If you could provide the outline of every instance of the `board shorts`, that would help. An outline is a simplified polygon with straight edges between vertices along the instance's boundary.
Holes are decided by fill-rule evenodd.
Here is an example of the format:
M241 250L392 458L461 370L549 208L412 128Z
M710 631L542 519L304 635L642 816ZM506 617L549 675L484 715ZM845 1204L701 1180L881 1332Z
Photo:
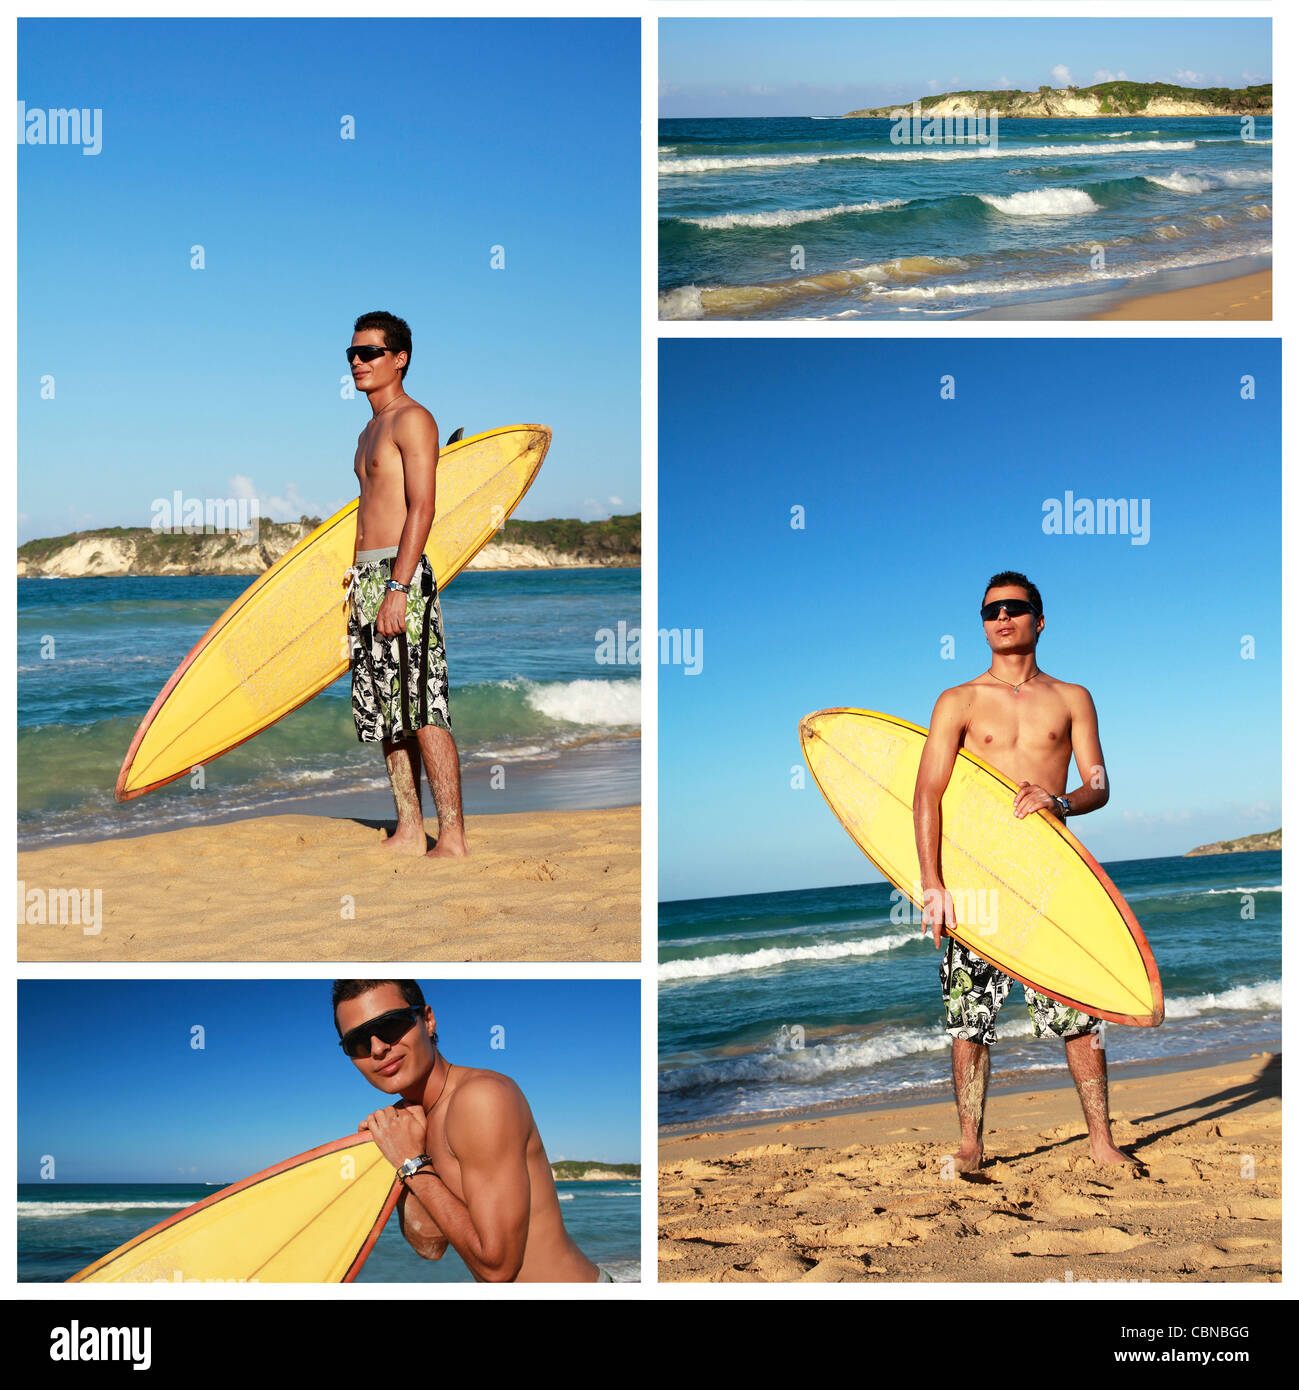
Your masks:
M428 557L422 554L412 577L407 603L405 632L385 637L376 632L377 615L391 577L395 547L388 551L362 551L349 571L348 633L352 683L352 711L358 738L361 742L401 741L427 725L450 730L448 674L437 585Z
M989 1044L997 1042L995 1020L1015 980L949 936L939 971L946 1013L946 1029L951 1037ZM1047 996L1025 985L1025 997L1036 1037L1048 1036L1069 1039L1095 1032L1103 1021Z

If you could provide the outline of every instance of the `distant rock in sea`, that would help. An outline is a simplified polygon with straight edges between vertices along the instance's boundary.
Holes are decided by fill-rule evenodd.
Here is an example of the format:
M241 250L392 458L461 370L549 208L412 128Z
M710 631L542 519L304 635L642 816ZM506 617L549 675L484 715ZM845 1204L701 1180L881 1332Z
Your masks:
M1280 828L1274 831L1245 836L1232 840L1215 842L1197 847L1187 852L1183 857L1187 857L1246 852L1279 851L1282 846L1282 832Z

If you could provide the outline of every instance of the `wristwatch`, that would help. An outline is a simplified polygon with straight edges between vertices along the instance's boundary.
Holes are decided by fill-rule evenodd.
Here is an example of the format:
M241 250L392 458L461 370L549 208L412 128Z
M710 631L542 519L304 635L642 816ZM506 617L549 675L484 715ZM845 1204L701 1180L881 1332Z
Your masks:
M1054 796L1053 799L1057 804L1062 819L1066 818L1071 812L1070 804L1066 796Z
M386 587L388 591L398 591L408 595L410 594L412 585L408 584L402 584L390 578L387 583Z
M405 1183L418 1172L426 1168L433 1170L433 1161L429 1155L423 1154L416 1157L409 1158L396 1168L396 1173L401 1182Z

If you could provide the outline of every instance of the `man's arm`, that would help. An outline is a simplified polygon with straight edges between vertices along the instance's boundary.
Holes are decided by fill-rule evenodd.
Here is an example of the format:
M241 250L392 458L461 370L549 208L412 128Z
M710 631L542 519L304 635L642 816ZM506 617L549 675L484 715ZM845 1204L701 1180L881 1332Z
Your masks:
M941 800L949 781L966 726L967 699L957 690L948 690L941 694L935 706L918 770L913 800L913 816L923 895L923 919L925 926L932 929L935 946L939 947L944 927L955 925L954 906L942 879L938 862L941 825Z
M1067 793L1071 817L1099 809L1109 801L1109 784L1099 737L1097 716L1093 700L1085 688L1078 686L1071 689L1069 702L1072 722L1072 749L1082 782L1076 790Z
M436 471L439 454L438 426L431 415L424 409L406 409L394 424L393 440L402 456L406 517L391 573L397 583L410 584L420 557L423 553L436 510ZM406 595L391 590L385 595L376 618L377 631L382 635L393 636L405 629Z
M401 1232L414 1251L423 1258L431 1260L441 1259L448 1247L447 1238L409 1190L402 1192L397 1207Z
M532 1119L527 1104L516 1086L503 1077L482 1076L465 1083L452 1098L446 1121L446 1142L460 1162L463 1203L435 1173L424 1170L407 1181L408 1188L477 1278L490 1282L513 1281L522 1266L529 1225L531 1194L526 1149Z

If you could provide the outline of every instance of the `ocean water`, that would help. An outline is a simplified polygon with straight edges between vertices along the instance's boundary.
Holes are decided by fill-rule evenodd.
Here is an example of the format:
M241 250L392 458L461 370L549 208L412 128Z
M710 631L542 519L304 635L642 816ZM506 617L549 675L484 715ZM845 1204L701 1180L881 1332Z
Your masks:
M1256 120L1253 141L1243 141L1237 118L1115 118L1056 120L1007 119L999 122L997 146L893 144L889 119L754 118L662 120L659 139L659 238L661 318L935 318L1126 287L1140 289L1154 273L1271 254L1271 120ZM791 265L793 247L803 247L803 265ZM1092 264L1096 246L1104 247L1104 266Z
M944 1094L949 1086L950 1044L944 1028L936 949L915 927L890 921L892 887L886 883L661 904L660 914L659 1017L659 1118L663 1126L687 1126L825 1104ZM1104 1025L1109 1062L1174 1060L1236 1047L1279 1049L1281 1034L1281 853L1263 853L1124 861L1104 866L1140 921L1155 956L1166 998L1166 1021L1156 1029ZM1062 1044L1033 1038L1021 985L1015 984L998 1018L999 1041L993 1048L993 1087L1004 1073L1053 1072L1068 1076Z
M387 791L383 762L375 746L358 744L352 724L348 675L253 740L207 766L205 789L196 792L185 778L123 805L113 801L113 786L133 734L161 688L193 645L252 580L244 577L142 578L18 580L18 831L20 847L98 839L264 810L292 801ZM494 765L527 775L529 768L565 763L566 776L545 782L551 805L599 807L639 802L640 668L597 662L598 632L639 626L640 569L463 572L441 597L451 683L451 716L462 765L468 811L517 810L517 803L490 790Z
M123 1184L19 1183L17 1207L17 1279L21 1282L59 1282L178 1210L213 1194L214 1187L190 1184ZM634 1181L594 1182L557 1183L565 1224L571 1236L588 1257L609 1269L616 1282L637 1281L640 1276L640 1184ZM405 1243L394 1212L364 1266L356 1282L470 1282L473 1276L452 1249L439 1261L424 1261Z

